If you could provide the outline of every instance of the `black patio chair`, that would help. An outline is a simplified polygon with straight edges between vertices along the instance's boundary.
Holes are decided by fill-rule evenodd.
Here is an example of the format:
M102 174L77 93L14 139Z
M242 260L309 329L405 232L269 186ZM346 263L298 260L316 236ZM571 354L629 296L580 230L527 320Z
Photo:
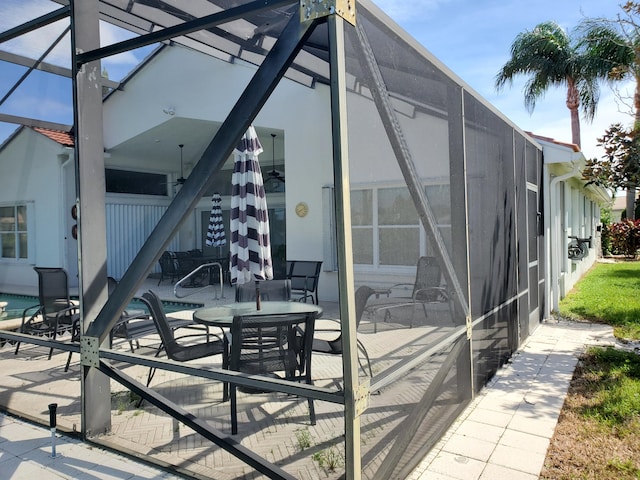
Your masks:
M414 322L416 309L422 307L425 319L428 315L428 304L448 303L449 312L453 320L452 296L446 287L442 283L442 270L434 257L423 256L418 259L416 267L416 275L414 283L402 283L393 285L384 291L380 288L376 293L385 293L388 297L375 302L366 309L373 314L383 311L385 316L383 320L387 321L391 319L391 311L397 308L409 306L413 308L410 321L410 328ZM404 292L411 289L410 296L397 295L398 291ZM377 324L374 319L374 331L377 332Z
M274 376L291 381L302 381L312 385L311 368L311 355L314 330L315 314L295 314L259 316L244 316L234 317L230 331L224 336L223 368L256 375ZM232 434L237 434L237 389L250 393L263 393L256 389L237 386L233 383L224 383L223 401L231 399L231 412ZM314 426L316 422L313 400L308 398L310 421Z
M300 295L298 300L306 302L309 297L314 304L318 305L318 286L320 273L321 269L322 261L311 261L291 260L287 262L287 277L291 282L292 293Z
M209 333L208 329L202 328L200 333L185 335L178 337L175 336L175 331L166 315L159 298L156 293L150 290L142 295L141 301L145 304L152 317L161 340L161 344L156 352L155 356L158 356L164 349L168 358L175 361L182 362L203 358L223 353L223 342L217 335ZM203 342L185 345L178 341L186 338L195 336L204 337L205 341ZM147 387L150 384L156 369L152 366L148 374ZM212 335L216 340L210 340Z
M318 338L314 338L312 348L313 352L325 354L339 355L343 354L342 335L340 329L316 329L315 332L340 332L338 336L331 340L327 340ZM369 298L376 292L368 286L359 286L355 293L356 330L359 325L363 315L366 304ZM369 376L373 376L370 360L367 350L358 338L357 343L358 349L364 356L367 362ZM366 376L367 372L359 356L358 358L359 363Z
M291 298L292 289L290 280L284 279L286 280L268 280L259 282L260 295L261 301L289 301ZM235 296L236 302L244 302L255 301L256 297L256 286L254 281L240 285L236 285Z
M79 306L70 300L67 273L63 268L33 267L38 275L38 291L39 303L24 310L19 333L50 337L55 340L58 335L72 332L74 323L79 319ZM17 355L22 342L17 342L15 351ZM50 359L54 350L51 347L48 358Z
M138 348L140 347L139 338L150 334L156 331L153 321L149 318L149 314L145 311L136 311L124 310L115 326L111 329L109 339L109 345L112 349L114 337L124 338L128 341L132 354L134 351L134 346L133 342L135 341ZM71 341L79 342L81 337L79 319L73 324ZM117 286L118 282L112 277L107 277L108 296L110 296ZM70 364L73 352L69 352L64 372L68 371ZM176 321L172 328L182 327L181 323L192 323L185 320Z

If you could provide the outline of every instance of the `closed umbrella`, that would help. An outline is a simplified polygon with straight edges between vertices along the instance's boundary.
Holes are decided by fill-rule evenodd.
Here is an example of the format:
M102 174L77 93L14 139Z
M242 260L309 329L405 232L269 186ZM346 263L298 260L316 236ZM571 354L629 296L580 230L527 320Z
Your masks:
M214 193L211 200L212 204L207 234L206 245L210 247L219 247L219 257L221 247L227 244L223 219L222 216L221 201L221 197L219 193Z
M232 177L231 207L230 222L230 258L231 283L235 286L252 281L256 282L256 300L258 309L260 308L259 281L273 278L273 274L269 230L268 212L262 174L258 160L258 156L263 150L253 126L250 126L238 143L234 152L234 169Z

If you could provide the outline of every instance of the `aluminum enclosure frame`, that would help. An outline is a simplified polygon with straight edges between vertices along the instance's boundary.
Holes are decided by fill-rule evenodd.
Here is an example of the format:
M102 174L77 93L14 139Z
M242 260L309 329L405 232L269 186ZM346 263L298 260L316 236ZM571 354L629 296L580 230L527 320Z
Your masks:
M210 184L212 176L219 170L234 148L236 141L250 125L315 27L326 20L324 16L302 24L295 14L285 28L196 165L191 174L125 273L117 287L94 318L84 316L84 334L89 340L95 338L98 344L104 342L117 319L188 214L195 206ZM108 430L110 419L105 414L104 398L94 398L92 391L104 391L108 376L129 387L176 419L183 421L257 470L274 478L292 478L274 465L236 446L235 441L199 422L161 396L137 384L100 359L99 369L89 362L83 363L83 434ZM83 113L82 81L87 82L85 67L116 51L116 47L98 52L96 48L87 49L84 44L77 43L77 26L89 21L76 12L72 22L72 51L84 53L75 57L73 68L77 69L74 93L77 154L76 160L79 173L83 168L86 156L84 149L97 147L83 144L83 139L103 137L96 127L86 127L98 114L94 109ZM353 392L358 390L356 370L355 323L352 319L343 332L347 349L343 358L346 383L345 388L346 457L345 474L348 479L359 478L360 466L359 441L359 429ZM334 145L343 145L345 150L334 148L334 162L343 172L347 170L346 149L346 104L339 100L332 100L332 108ZM344 80L344 51L342 37L341 19L337 19L335 14L330 17L330 45L336 45L332 50L332 72ZM93 285L106 285L106 265L85 264L84 258L80 266L82 285L81 305L85 305L86 311L87 294L93 290ZM79 212L94 212L93 207L83 208L86 200L81 191L105 191L97 187L105 180L98 175L83 177L80 172L78 189ZM92 250L101 243L93 229L90 238L82 235L83 222L80 214L80 234L79 249ZM353 271L350 245L341 249L339 265L342 276ZM243 8L206 18L207 26L246 13ZM126 49L158 41L158 35L148 34L118 47ZM200 28L203 21L192 21L173 29L168 35L175 35ZM346 93L344 82L332 80L332 98L344 97ZM348 300L341 303L346 310L344 318L354 319L354 305ZM349 211L347 194L339 198L337 211ZM250 3L249 10L261 10L266 4L283 2L267 2ZM89 298L90 306L99 305L101 299ZM346 233L351 224L338 222ZM90 424L86 424L86 418L98 418ZM343 299L354 298L347 291ZM90 279L86 275L87 267L91 268ZM352 285L352 282L340 281L341 285ZM342 186L348 192L348 181ZM89 342L82 342L83 350ZM97 23L97 16L90 21ZM344 175L336 175L337 180Z
M525 155L516 155L517 140L529 147L529 139L416 43L366 1L354 29L338 12L344 5L356 7L352 0L336 0L337 12L300 22L302 0L227 1L217 0L180 4L171 0L130 0L128 11L115 6L122 0L70 0L70 5L1 35L14 37L61 16L67 7L72 23L75 154L80 236L78 244L84 341L79 345L33 339L32 343L82 354L82 433L86 439L109 430L111 419L105 392L112 378L263 474L275 478L292 478L288 473L238 445L234 438L199 421L174 403L116 369L109 360L157 368L186 375L298 395L331 403L344 410L344 430L334 427L334 442L345 447L345 478L403 478L460 411L517 341L513 328L517 308L528 309L529 277L514 270L512 261L491 264L492 258L525 260L523 229L507 228L488 215L485 223L478 191L484 187L484 165L494 165L500 179L516 178L517 165L524 169ZM293 385L214 368L196 369L179 363L112 351L104 346L109 331L188 215L192 213L242 134L258 114L282 78L294 80L297 73L312 78L304 87L321 86L322 101L330 100L330 116L323 113L324 182L332 183L332 203L335 264L331 279L336 279L343 338L342 376L338 391L307 385ZM94 192L105 191L100 64L102 58L157 42L195 44L201 38L202 52L217 50L211 57L231 63L237 58L256 67L249 82L189 176L110 297L106 296L105 197ZM392 364L383 352L379 356L381 367L371 379L358 377L354 293L357 284L386 281L382 265L396 268L388 277L405 275L413 266L399 262L360 262L354 274L354 241L362 208L355 202L352 224L351 195L359 189L377 193L389 187L408 191L396 211L416 210L415 230L424 242L417 247L437 259L453 299L452 321L436 325L442 329L405 353ZM415 394L399 406L397 417L385 421L399 432L380 441L390 449L380 461L367 445L369 429L376 424L380 397L368 395L398 384L413 374L417 377ZM98 19L124 23L141 36L105 47L99 47ZM230 24L239 18L258 30L280 16L288 17L263 44L249 45ZM496 237L513 258L498 252L486 262L470 239L487 240L484 225L494 226ZM513 220L526 197L489 181L507 200L497 217ZM363 174L370 164L393 168L393 178ZM158 24L145 30L142 24L168 12L176 14L161 30ZM418 438L413 457L406 459L411 441L422 422L431 436ZM381 140L374 152L357 149L366 134ZM413 114L429 121L420 133L406 129ZM347 103L365 99L367 109L354 109L348 132ZM0 337L30 343L23 335L0 333ZM360 130L363 113L372 113L373 122ZM442 197L427 198L427 188L436 185ZM21 62L28 68L53 69L43 63ZM419 169L442 166L430 177ZM134 6L153 11L145 18ZM502 147L500 158L488 144ZM427 149L432 156L424 160L419 154ZM479 294L483 285L488 286L486 296ZM439 395L449 402L443 410ZM227 32L235 40L225 44ZM0 52L0 61L12 55ZM349 159L349 132L353 142ZM203 11L195 5L214 6ZM442 222L442 208L449 219ZM504 288L490 288L504 281ZM68 0L50 0L64 5ZM466 173L474 167L475 177Z

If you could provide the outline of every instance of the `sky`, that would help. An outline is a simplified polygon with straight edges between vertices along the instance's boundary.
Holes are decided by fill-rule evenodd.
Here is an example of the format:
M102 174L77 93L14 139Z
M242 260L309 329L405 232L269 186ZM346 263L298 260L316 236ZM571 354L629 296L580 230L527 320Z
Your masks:
M523 130L571 143L570 113L565 104L566 88L553 88L539 101L531 115L524 106L523 88L525 77L519 78L499 92L494 88L496 74L509 59L511 43L519 33L532 29L541 22L554 21L570 32L585 18L614 18L622 11L619 6L622 2L613 0L423 0L373 0L379 7L465 82ZM619 122L625 125L632 123L629 107L618 101L611 88L603 84L596 117L591 125L581 119L581 136L582 150L587 158L600 158L603 150L597 146L597 140L611 124ZM617 86L623 95L628 97L634 92L632 83Z
M474 90L522 129L565 142L571 142L570 115L565 105L566 89L554 88L538 101L532 115L525 109L522 90L525 78L519 78L500 92L496 91L494 84L496 74L508 59L510 46L518 33L533 29L539 22L554 21L570 32L583 18L613 18L621 12L620 1L613 0L435 0L375 0L374 3ZM0 108L0 112L69 124L72 120L71 94L68 81L34 72ZM628 106L620 102L609 86L603 84L596 117L592 125L581 119L582 149L587 158L602 157L602 150L596 146L598 137L613 123L629 124L632 120ZM45 0L0 0L0 32L33 17L58 8L58 4ZM33 52L29 55L36 59L62 31L64 23L58 22L36 36L28 35L3 44L2 48L16 53ZM104 60L103 65L111 79L119 80L149 53L150 47L125 53ZM0 98L4 95L26 70L0 61ZM102 43L107 44L129 37L129 33L105 24L101 26ZM52 52L47 62L69 66L67 34L66 42ZM0 122L0 143L14 130L17 126ZM627 98L633 90L632 83L617 86Z

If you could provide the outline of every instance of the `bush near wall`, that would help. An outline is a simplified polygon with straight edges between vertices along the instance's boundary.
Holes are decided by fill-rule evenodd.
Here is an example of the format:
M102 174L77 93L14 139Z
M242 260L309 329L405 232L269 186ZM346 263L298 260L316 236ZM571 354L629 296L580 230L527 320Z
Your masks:
M640 247L640 219L634 221L630 220L626 220L608 225L604 225L602 235L603 254L623 255L630 258L635 257ZM609 251L605 251L605 245Z

